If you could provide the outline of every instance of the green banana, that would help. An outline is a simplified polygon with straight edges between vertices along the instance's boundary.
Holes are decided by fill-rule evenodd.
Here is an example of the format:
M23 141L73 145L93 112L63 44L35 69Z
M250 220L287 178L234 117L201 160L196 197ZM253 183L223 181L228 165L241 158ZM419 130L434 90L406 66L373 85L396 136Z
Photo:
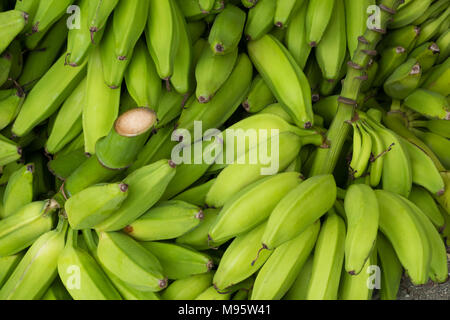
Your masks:
M289 51L300 68L304 69L305 66L311 51L311 47L307 41L306 25L305 23L308 6L308 1L304 1L303 5L299 9L295 11L288 26L287 25L285 41L286 46Z
M10 90L5 90L5 94L9 95L5 98L0 100L0 130L6 128L9 124L13 122L20 110L25 100L26 96L20 90L12 89L8 89Z
M68 224L66 220L60 218L57 228L42 235L32 245L0 291L0 300L33 300L40 299L45 293L57 276L57 260L64 248L65 240Z
M207 25L206 25L205 21L195 21L193 22L187 22L186 26L189 36L192 45L196 43L202 36L205 33Z
M261 269L256 278L251 297L252 300L277 300L281 299L292 285L313 249L320 231L320 221L316 222L295 238L287 242L275 249L273 253Z
M62 105L57 115L45 147L48 153L54 154L62 150L65 146L82 132L82 118L83 104L85 101L85 95L87 88L87 80L84 78Z
M275 103L276 101L275 97L270 89L266 84L261 76L257 75L253 81L250 90L246 99L242 104L244 108L247 112L254 113L259 112L269 105Z
M367 21L369 17L368 13L368 9L370 5L375 5L375 0L362 0L360 1L344 0L345 8L346 27L347 41L347 45L350 53L350 57L353 59L356 50L358 46L358 37L363 36L367 28Z
M215 95L229 78L235 68L238 55L238 49L236 48L230 51L228 54L219 56L214 54L209 47L204 47L203 51L195 68L195 75L197 83L196 94L199 103L208 103Z
M196 297L195 300L230 300L231 298L231 293L221 293L217 291L217 289L213 286L211 286Z
M123 180L128 186L128 197L117 211L112 214L109 218L96 226L96 230L107 231L114 231L122 229L140 217L160 199L167 186L174 176L176 171L175 167L171 161L162 160L136 170Z
M244 32L247 40L257 40L267 33L274 27L272 22L275 14L276 0L259 0L254 7L249 10L246 23Z
M30 133L32 129L48 118L57 111L61 104L70 94L86 75L86 65L83 64L76 68L71 68L64 65L65 55L62 55L48 71L38 82L32 89L22 107L13 125L12 130L15 135L21 137Z
M246 17L246 13L237 7L229 3L222 12L218 14L210 31L208 41L214 54L219 55L225 55L236 49L244 31Z
M335 213L331 211L328 215L320 231L314 253L314 259L311 272L311 276L306 293L306 300L336 300L338 296L339 282L344 259L345 237L345 233L346 229L344 221Z
M353 154L352 159L350 163L350 171L351 175L355 178L359 178L363 176L367 168L370 159L373 143L372 138L370 134L360 123L357 122L352 124L354 132L353 143Z
M70 152L66 155L57 154L56 158L52 159L48 164L48 169L54 176L63 181L64 181L83 163L86 159L86 155L83 148Z
M277 40L273 36L265 35L260 40L248 42L248 50L252 61L280 104L285 108L299 127L310 128L314 123L311 98L311 90L306 77L286 48Z
M292 118L290 116L279 103L275 103L266 107L257 114L268 114L275 115L281 118L287 122L288 123L294 125Z
M121 297L111 282L93 257L78 245L77 241L78 237L78 231L70 229L68 234L66 246L58 259L58 273L64 285L74 300L121 300Z
M16 10L24 12L28 14L28 21L33 21L37 11L39 4L40 0L18 0L20 1L15 1L15 5L14 10ZM30 24L26 24L26 28L24 28L21 32L21 34L25 33L30 31L32 27L30 22Z
M0 69L1 73L0 78L0 86L2 86L7 83L10 71L11 71L12 65L12 55L8 52L4 52L0 57Z
M337 78L340 73L341 67L344 62L347 50L347 42L345 29L346 27L346 16L344 5L344 0L335 0L334 11L327 28L320 42L316 47L315 54L317 61L322 71L322 74L325 79L329 81L337 81ZM329 52L333 52L334 54L330 56Z
M213 279L214 287L221 292L226 290L232 286L248 278L259 270L265 263L272 253L271 251L265 250L258 253L259 251L262 236L267 223L263 223L252 230L245 234L236 237L226 250L222 257L219 265ZM251 261L257 256L258 254L258 259Z
M440 63L444 62L450 55L450 30L446 30L436 41L437 46L440 48L440 53L437 62Z
M287 194L278 204L271 213L264 233L261 242L264 249L271 250L292 239L304 231L309 226L326 213L333 205L336 200L336 185L333 176L329 175L322 175L313 177L306 180ZM320 197L320 202L316 201Z
M59 277L57 277L53 282L50 287L42 297L41 300L51 300L56 301L63 300L61 301L68 300L73 300L72 298L62 283Z
M410 24L418 18L424 14L431 4L433 0L414 0L407 3L397 11L393 17L393 21L388 24L388 27L394 29L400 28Z
M0 256L3 257L16 254L34 243L39 237L52 229L55 225L56 211L60 208L57 202L53 200L48 200L46 201L39 201L33 202L24 206L13 215L1 220L0 221Z
M147 28L146 29L146 36L148 48L155 64L160 78L164 80L168 81L173 74L176 54L178 50L179 38L177 23L178 23L177 15L174 0L165 1L149 0L150 6ZM182 11L184 11L181 3L189 1L178 1ZM193 1L198 6L197 1Z
M413 22L413 24L418 25L419 25L431 18L437 18L435 17L441 13L441 12L445 10L445 9L448 4L448 0L438 0L433 2L423 14Z
M245 188L230 198L225 204L214 224L211 227L208 236L209 239L216 242L220 242L249 231L268 218L279 202L293 189L297 187L302 180L298 173L293 172L282 173L256 181Z
M306 300L307 289L310 279L312 271L313 261L313 255L311 255L304 264L300 271L297 275L290 289L283 298L283 300Z
M450 144L450 141L436 134L429 132L423 132L419 130L414 130L414 134L417 136L429 147L442 163L445 168L450 168L450 158L448 154L448 148ZM438 189L438 194L441 194L443 190L447 190L444 188L439 190ZM435 172L437 168L433 168L433 172ZM421 173L424 174L426 173Z
M449 84L450 70L450 58L447 58L442 64L435 67L431 69L428 73L432 73L430 75L424 82L421 86L423 88L440 94L446 96L450 94Z
M306 29L306 39L308 44L312 47L316 47L319 43L325 33L326 29L330 22L335 6L335 0L310 0L308 4L305 23Z
M378 73L374 81L373 85L377 87L381 87L385 82L388 77L402 64L406 61L407 57L407 52L405 48L400 46L391 47L384 49L381 53L381 57L379 61Z
M419 85L423 70L420 63L415 58L411 58L397 68L387 79L383 86L385 93L389 96L394 99L404 99L412 93Z
M199 5L199 0L176 0L177 3L186 19L190 21L197 21L202 19L208 16L209 13L205 12L202 11ZM216 0L212 11L214 11L214 9L219 1Z
M119 0L95 0L93 1L89 1L88 20L88 28L91 34L91 40L95 38L95 33L103 30L106 24L109 17L119 2Z
M24 29L28 22L29 17L28 13L24 12L20 10L12 10L8 11L0 12L0 40L0 55L5 50L19 33Z
M129 285L139 290L157 292L167 287L167 278L164 277L163 270L159 261L152 253L130 237L121 233L112 232L110 233L103 232L99 234L99 241L97 251L98 258L104 268ZM121 261L120 265L116 261Z
M391 244L387 238L381 233L379 233L377 239L377 248L379 264L381 268L381 281L380 296L381 300L397 300L397 294L399 289L402 276L403 272L402 266Z
M33 190L34 168L34 164L27 164L16 171L12 174L8 181L3 197L3 211L0 217L3 219L16 213L20 209L33 201Z
M22 73L23 65L23 60L22 47L19 40L14 40L9 46L5 54L11 56L11 66L9 72L7 76L7 81L3 84L2 88L10 88L14 87L15 83L14 83Z
M430 40L440 33L439 32L439 31L441 27L447 20L450 14L450 8L447 8L446 10L435 19L428 21L421 25L421 32L419 36L417 41L417 45L420 45Z
M296 9L302 5L303 5L304 0L287 0L281 1L277 0L276 3L274 18L274 25L278 27L279 28L283 28L287 26L290 21L291 18Z
M374 249L378 230L379 212L379 205L375 194L369 186L362 184L354 184L349 187L346 194L344 202L347 225L347 234L345 240L345 271L353 276L358 275L362 272L364 273L364 267Z
M9 139L1 135L0 136L0 166L3 166L13 162L21 158L22 152L22 148Z
M408 199L421 209L427 217L434 225L434 226L440 230L445 227L445 221L436 203L432 197L427 191L420 187L414 186Z
M439 135L445 138L450 139L450 123L445 120L427 120L425 121L413 121L411 122L411 126L415 128L419 127L421 128L425 128L431 132L435 134Z
M112 184L107 184L90 187L76 194L67 200L65 204L65 208L71 228L78 230L90 228L93 228L108 218L118 209L128 196L128 185L124 183L116 183Z
M438 93L424 89L418 89L405 98L404 103L408 108L425 116L425 117L435 119L450 120L450 106L446 98L442 95Z
M427 72L437 61L440 54L440 49L435 42L426 42L415 49L411 52L410 57L416 59L422 68L423 72Z
M196 186L193 187L176 196L176 197L172 199L175 200L184 201L200 207L204 207L206 203L206 195L209 190L215 181L215 179L212 179L207 182L203 184Z
M213 273L205 273L203 274L193 275L189 277L183 279L177 280L170 284L163 292L161 296L163 300L193 300L212 285Z
M214 8L215 0L198 0L198 2L199 6L202 11L203 12L208 13Z
M8 280L23 257L25 253L26 252L24 252L17 253L19 254L3 257L0 258L0 288L3 287L4 283Z
M175 239L185 234L194 229L200 224L204 217L203 211L198 207L185 202L173 200L160 203L158 206L153 208L148 211L138 219L123 229L125 232L137 240L142 241L151 241ZM170 225L170 229L163 228Z
M420 34L421 30L419 26L415 25L408 25L401 28L390 31L380 42L377 50L381 52L385 49L391 47L400 47L405 48L406 52L411 52L416 46L417 40Z
M381 232L389 239L393 246L398 257L412 281L415 285L427 283L428 279L431 255L431 249L426 230L421 221L409 206L397 195L388 191L380 190L375 190L380 207L380 217L379 224Z
M155 255L160 262L166 276L170 279L178 280L186 278L192 275L210 272L213 266L213 262L209 256L203 253L194 250L190 248L170 243L156 242L141 242L141 245Z
M251 9L252 8L259 3L260 0L241 0L242 5L247 8ZM236 2L238 2L237 0Z

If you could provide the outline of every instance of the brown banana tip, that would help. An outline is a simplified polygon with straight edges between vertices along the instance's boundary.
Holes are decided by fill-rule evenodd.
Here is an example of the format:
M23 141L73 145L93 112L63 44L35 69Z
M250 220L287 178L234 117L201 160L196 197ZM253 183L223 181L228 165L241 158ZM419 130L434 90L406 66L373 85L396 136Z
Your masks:
M243 102L242 105L244 109L248 112L249 112L250 108L248 101L249 100L247 100Z
M25 12L22 12L22 17L24 18L26 25L28 22L29 18L29 14Z
M114 90L119 88L119 86L112 85L108 85L109 88Z
M279 21L275 23L275 26L279 28L283 28L283 26L284 26L282 22Z
M400 46L396 47L396 53L400 54L405 52L406 50L406 49Z
M348 273L353 276L356 275L355 271L351 270L353 271L349 271Z
M312 102L316 102L320 101L320 95L317 93L313 93L311 97L312 98Z
M224 50L224 46L221 44L219 43L215 45L215 51L219 53L222 53Z
M450 120L450 112L447 112L446 117L445 115L445 120Z
M64 65L68 65L69 64L68 59L68 58L71 54L72 53L67 53L65 57Z
M128 185L124 183L121 183L119 186L121 192L127 192L128 190Z
M171 92L170 77L168 77L162 80L166 81L165 82L166 86L166 90L169 92Z
M23 149L20 147L18 147L17 150L18 154L22 156L23 152Z
M414 30L416 37L420 35L421 31L421 28L418 26L417 25L414 29Z
M233 292L231 291L222 291L218 288L216 284L213 284L213 286L217 293L222 294L220 295L229 294Z
M168 283L168 279L166 277L165 279L159 280L158 284L161 289L163 289L167 287Z
M39 32L39 22L40 21L36 22L35 26L34 24L31 30L32 31L31 34Z
M211 12L204 10L202 10L201 13L204 14L208 14Z
M264 243L263 243L261 248L259 250L255 259L251 262L251 266L255 266L254 265L258 259L260 255L260 253L264 250L268 250L267 244L266 246Z
M124 232L128 233L132 233L133 231L133 227L129 225L127 226L123 229L124 231Z
M421 67L419 63L417 63L417 64L413 66L411 70L410 75L416 75L420 73L421 71Z
M90 27L90 30L89 28L90 33L91 43L95 45L94 37L96 32L98 32L98 28L96 27Z
M317 46L317 42L313 41L309 43L310 47L316 47Z
M443 190L439 190L437 193L437 196L441 196L444 195L445 191L445 189L441 189Z
M208 271L212 270L212 269L214 266L214 264L212 260L209 260L206 265L208 270Z
M245 36L247 41L252 41L252 37L249 35L247 35Z
M307 129L313 128L312 127L312 123L311 122L307 122L304 124L304 128Z
M204 104L209 102L211 98L209 97L200 96L198 99L199 103Z
M26 170L29 172L33 173L34 171L34 165L33 164L29 164L28 166L27 164Z
M195 218L201 220L205 219L204 218L204 213L201 209L196 215Z
M432 52L434 54L438 54L440 53L440 49L438 45L437 44L433 42L430 46L429 48Z
M171 168L176 168L176 165L174 161L170 160L169 159L168 163Z
M118 60L120 61L124 61L128 59L127 58L126 56L118 56Z

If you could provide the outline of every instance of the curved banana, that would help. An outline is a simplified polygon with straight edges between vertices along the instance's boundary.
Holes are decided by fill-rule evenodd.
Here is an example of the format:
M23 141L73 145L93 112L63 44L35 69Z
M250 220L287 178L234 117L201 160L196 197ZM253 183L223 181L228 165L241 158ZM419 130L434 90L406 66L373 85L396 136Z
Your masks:
M450 8L447 8L443 13L439 15L436 19L432 19L428 21L421 25L421 32L419 36L417 41L417 45L420 45L430 40L440 33L439 32L439 31L443 24L447 21L450 14Z
M250 113L255 113L259 112L269 105L275 103L276 101L275 97L270 89L266 84L260 75L257 75L253 81L247 98L242 104L245 110Z
M400 47L405 48L406 52L411 52L416 46L417 40L420 34L421 30L419 26L415 25L408 25L401 28L390 31L380 42L377 49L380 52L387 48L392 47Z
M35 16L38 9L39 4L40 0L21 0L19 1L15 1L15 5L14 10L16 10L24 12L28 15L28 21L33 21ZM32 26L31 23L27 23L25 28L21 31L21 34L31 31Z
M194 275L183 279L177 280L170 284L163 292L161 296L163 300L193 300L212 285L213 273L206 273L202 274Z
M358 46L358 37L363 36L367 28L368 10L369 6L374 5L376 1L372 0L362 0L360 1L344 0L345 8L346 29L347 37L347 43L351 58L353 59L354 54Z
M371 154L373 143L372 138L369 132L362 126L360 122L357 122L351 125L354 127L354 139L353 156L351 161L350 166L351 173L354 178L359 178L363 176L365 172L369 162Z
M306 27L306 39L308 44L312 47L316 47L321 40L324 34L333 14L336 0L310 0L308 6L305 23Z
M397 11L393 17L393 21L390 22L388 26L394 29L398 28L403 27L412 23L418 18L423 15L426 10L428 9L432 2L432 0L414 0L407 3Z
M434 226L440 230L445 227L445 220L436 203L432 197L430 193L429 193L424 189L420 187L414 186L408 199L421 209L426 216L434 225Z
M20 209L24 206L32 202L34 194L33 192L34 168L34 164L27 164L22 167L18 170L13 173L10 177L3 196L3 210L0 216L3 219L16 213Z
M407 107L425 116L425 117L435 119L450 120L450 107L449 103L446 98L442 95L438 93L424 89L418 89L405 98L404 103Z
M297 276L294 282L289 290L283 298L283 300L306 300L306 296L307 290L311 276L313 264L313 259L314 257L312 253L304 264Z
M311 51L311 46L307 43L306 23L305 23L308 6L308 1L304 1L303 5L294 12L290 22L286 30L285 42L286 46L301 69L304 69L305 66Z
M397 68L387 79L383 86L385 93L392 98L400 100L404 99L412 93L419 85L423 70L421 62L420 64L415 58L411 58Z
M394 72L396 68L400 66L402 63L406 61L407 57L407 52L405 48L401 46L397 46L395 47L391 47L384 49L381 53L381 57L378 63L379 67L378 68L378 73L374 80L373 85L377 87L381 87L389 76Z
M89 1L88 22L87 26L91 35L91 41L93 38L95 43L95 34L100 31L103 32L104 27L106 24L109 17L119 2L119 0L92 0L94 1Z
M417 127L424 128L435 134L439 135L445 138L450 139L450 123L446 120L426 120L424 121L413 121L410 123L412 127L417 128Z
M11 123L12 123L18 114L25 100L26 96L19 90L13 89L5 90L5 94L9 95L5 98L0 100L0 130L4 129Z
M22 259L25 253L23 250L22 252L18 253L19 254L3 257L0 258L0 288L3 287L4 283L8 280Z
M450 76L450 58L447 58L443 63L432 68L427 74L430 73L430 76L425 80L421 86L423 88L440 94L446 96L450 95L450 90L448 85ZM442 53L438 55L441 56Z
M402 277L403 269L401 264L391 244L387 238L381 233L379 233L377 239L377 246L378 258L379 264L381 268L381 281L380 296L381 300L397 300L397 295Z
M440 36L436 41L437 46L440 48L440 53L437 62L440 63L444 62L450 55L450 30L448 30L443 33Z
M448 148L450 145L450 140L446 139L439 135L429 132L423 132L419 130L413 130L414 134L418 137L429 147L442 163L445 168L450 168L450 158L448 154ZM438 192L440 195L444 189L440 189L441 192ZM433 169L434 172L437 169Z
M26 12L19 10L11 10L9 11L0 12L0 22L0 55L5 50L20 32L24 29L28 22L29 16Z
M288 0L286 1L276 1L276 4L274 18L274 25L278 27L279 28L283 28L287 26L290 21L291 18L296 9L302 5L303 5L304 0Z
M244 32L247 40L257 40L270 31L273 27L273 22L276 4L276 0L259 0L253 8L249 9L246 23Z
M207 182L197 186L195 186L187 190L173 198L173 200L185 201L186 202L196 205L200 207L205 207L206 201L206 195L211 187L215 181L215 179L212 179Z

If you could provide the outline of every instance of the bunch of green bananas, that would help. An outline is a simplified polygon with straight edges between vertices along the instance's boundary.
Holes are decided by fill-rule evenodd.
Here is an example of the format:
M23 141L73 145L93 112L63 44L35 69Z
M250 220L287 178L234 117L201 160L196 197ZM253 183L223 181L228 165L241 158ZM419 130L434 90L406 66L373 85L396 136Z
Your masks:
M448 275L446 246L450 241L450 0L11 0L0 2L0 300L281 300L345 300L396 299L403 273L416 285L447 282ZM268 155L278 160L275 171L264 175ZM176 150L192 161L175 162ZM251 132L271 132L252 138ZM198 123L203 130L198 137Z

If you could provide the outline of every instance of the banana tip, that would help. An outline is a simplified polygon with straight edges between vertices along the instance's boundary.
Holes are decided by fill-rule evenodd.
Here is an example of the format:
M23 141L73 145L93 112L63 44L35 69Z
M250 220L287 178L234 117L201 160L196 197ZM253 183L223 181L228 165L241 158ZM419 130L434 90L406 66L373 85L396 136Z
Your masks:
M124 231L124 232L128 233L132 233L133 231L133 227L129 225L127 226L123 229Z
M219 44L216 44L214 48L217 53L223 53L224 51L224 46L222 44L218 43Z
M170 160L169 159L168 163L171 168L176 168L176 165L174 161Z
M159 280L158 284L161 289L163 289L167 287L168 283L168 279L167 278Z
M208 271L212 270L212 269L214 266L214 264L212 260L209 260L206 265L208 270Z
M121 192L127 192L128 190L128 185L124 183L121 183L119 186Z
M275 26L279 28L283 28L283 26L284 26L282 22L279 21L275 23Z
M444 195L445 191L445 189L441 189L443 190L439 190L437 193L437 196L441 196Z
M307 129L313 128L312 127L312 123L311 122L307 122L304 124L304 128Z
M248 112L249 112L250 108L250 106L247 100L243 102L242 105L244 109Z
M350 271L347 273L353 276L357 274L356 273L353 269L352 271Z
M316 47L317 46L317 42L313 41L309 43L310 47Z
M199 103L203 104L207 103L212 99L209 97L200 96L198 99Z
M201 209L196 215L196 217L195 215L196 219L203 220L204 218L204 213Z

